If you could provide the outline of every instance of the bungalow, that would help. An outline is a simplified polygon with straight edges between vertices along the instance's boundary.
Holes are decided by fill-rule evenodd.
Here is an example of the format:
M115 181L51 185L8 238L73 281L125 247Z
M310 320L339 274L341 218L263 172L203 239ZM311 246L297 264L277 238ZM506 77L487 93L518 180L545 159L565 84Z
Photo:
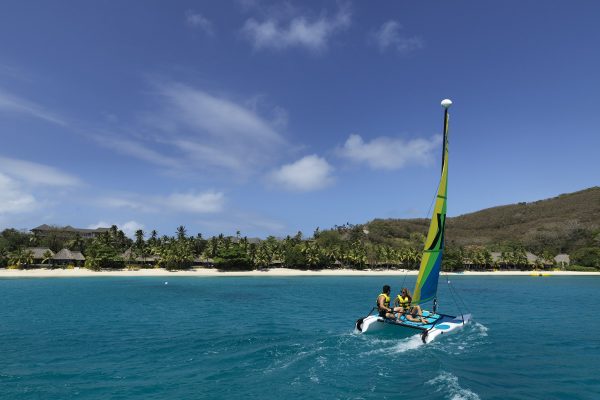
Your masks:
M554 262L555 260L556 265L562 268L566 267L566 266L570 265L570 256L567 254L558 254L558 255L554 257Z
M81 266L85 260L85 258L80 251L72 251L65 248L54 255L53 259L55 262L55 264L61 265L72 264L77 266Z
M158 258L157 256L148 254L143 256L136 256L133 252L131 248L128 248L125 252L121 254L121 257L125 263L137 264L146 265L151 265L155 264Z

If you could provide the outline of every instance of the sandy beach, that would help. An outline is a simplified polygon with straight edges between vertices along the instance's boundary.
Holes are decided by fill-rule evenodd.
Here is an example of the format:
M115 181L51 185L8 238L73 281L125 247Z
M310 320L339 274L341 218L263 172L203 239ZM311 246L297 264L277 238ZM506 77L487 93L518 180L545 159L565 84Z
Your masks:
M162 276L166 277L175 276L218 277L222 276L257 277L310 276L393 276L416 275L418 271L412 270L356 270L344 269L313 271L309 270L298 270L283 268L275 268L267 270L224 272L209 268L201 268L184 271L169 271L162 269L121 270L96 272L83 268L77 269L42 269L22 270L0 269L0 278L27 278L92 277L110 277L121 276L125 277L146 276ZM446 273L450 275L499 276L529 276L533 275L550 276L573 276L600 275L600 272L551 271L488 271L482 272L466 271L458 273Z

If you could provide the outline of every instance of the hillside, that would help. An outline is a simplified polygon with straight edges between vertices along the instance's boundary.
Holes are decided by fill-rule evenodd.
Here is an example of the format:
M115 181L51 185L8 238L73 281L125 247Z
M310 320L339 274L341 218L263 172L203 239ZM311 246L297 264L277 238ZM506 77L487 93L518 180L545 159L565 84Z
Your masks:
M590 241L598 239L597 235L600 228L600 186L551 198L528 203L521 203L495 207L448 219L446 238L448 245L482 245L492 248L509 243L518 243L533 251L548 249L554 252L571 250L582 246L591 245ZM369 239L376 243L391 243L400 240L409 240L414 233L425 234L427 230L428 219L376 219L364 225L369 231Z

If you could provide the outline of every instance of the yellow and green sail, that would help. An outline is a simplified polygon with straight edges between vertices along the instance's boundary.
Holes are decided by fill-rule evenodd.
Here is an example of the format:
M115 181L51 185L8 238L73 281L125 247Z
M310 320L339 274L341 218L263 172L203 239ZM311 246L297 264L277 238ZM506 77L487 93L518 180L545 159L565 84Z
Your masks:
M425 244L417 280L412 299L413 304L421 304L436 298L438 282L442 261L444 245L444 231L446 219L447 188L448 166L448 129L449 115L446 107L444 118L444 133L443 144L442 167L441 177L438 189L434 208Z

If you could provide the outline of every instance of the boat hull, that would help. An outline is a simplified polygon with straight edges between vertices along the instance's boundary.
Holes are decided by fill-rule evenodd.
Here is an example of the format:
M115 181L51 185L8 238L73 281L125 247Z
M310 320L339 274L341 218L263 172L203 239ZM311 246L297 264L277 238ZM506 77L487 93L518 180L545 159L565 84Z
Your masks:
M357 321L356 328L358 332L366 334L377 333L393 334L396 337L408 337L416 334L420 335L424 343L428 343L432 341L440 335L448 334L464 326L471 318L470 314L457 317L448 315L440 314L433 324L429 324L405 323L383 318L375 315L370 315Z

